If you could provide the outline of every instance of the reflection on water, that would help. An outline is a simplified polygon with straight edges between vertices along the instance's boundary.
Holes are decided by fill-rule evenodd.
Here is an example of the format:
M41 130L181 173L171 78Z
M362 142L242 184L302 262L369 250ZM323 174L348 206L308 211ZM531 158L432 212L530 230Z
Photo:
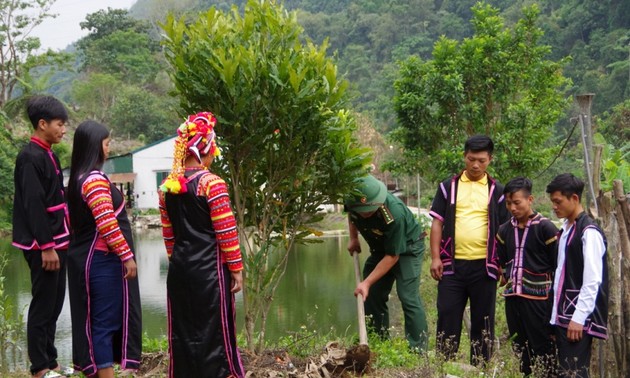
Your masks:
M352 260L347 251L347 236L321 237L322 243L297 246L289 256L287 270L277 290L269 314L266 334L268 340L272 342L305 326L310 331L328 333L332 328L337 335L356 333L357 324L356 302L353 296L354 284L354 274ZM143 331L151 338L166 336L166 278L168 263L160 231L156 230L143 230L134 235L135 239L139 281L143 311ZM0 244L0 252L9 256L8 266L5 270L5 290L15 303L26 319L27 307L31 297L29 271L20 251L10 246L10 242L6 240ZM61 364L69 364L71 357L71 328L68 295L58 323L57 334L57 344ZM239 292L237 296L237 323L240 331L243 325L242 297ZM21 361L25 361L26 342L22 340L23 354ZM21 362L25 368L27 363Z

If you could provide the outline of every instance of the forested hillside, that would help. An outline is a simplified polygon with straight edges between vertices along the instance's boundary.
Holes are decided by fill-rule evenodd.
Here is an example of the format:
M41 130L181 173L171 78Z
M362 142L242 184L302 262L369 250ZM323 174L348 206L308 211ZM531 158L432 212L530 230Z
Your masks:
M340 72L352 83L357 110L373 112L383 132L389 130L395 122L391 102L393 91L392 85L397 68L396 63L410 55L417 55L423 59L430 59L434 44L441 35L458 40L471 36L471 9L477 0L354 0L327 1L323 0L286 0L282 3L290 10L296 10L306 35L319 44L328 38L330 54L336 54ZM541 1L503 0L486 1L499 9L507 21L516 22L521 15L521 8L536 2L541 10L540 26L545 32L541 42L552 46L550 59L557 60L570 55L571 60L565 68L565 75L573 80L572 93L593 92L597 94L593 109L593 114L600 114L630 97L630 16L630 2L622 0L589 1L585 0L545 0ZM227 10L233 3L241 7L245 1L191 0L185 9L202 9L212 6ZM149 9L165 9L157 5L164 0L139 0L130 12L138 16L150 14Z
M113 153L121 153L169 135L181 118L179 100L173 96L174 88L169 76L170 69L163 56L161 25L169 11L180 17L190 18L211 7L226 11L235 5L242 8L247 1L195 0L138 0L129 11L109 9L89 15L80 25L91 34L77 41L62 54L43 54L35 57L36 46L22 30L13 30L17 42L22 36L25 49L15 71L0 82L5 90L1 109L6 117L6 129L16 131L1 139L14 138L7 145L16 148L15 138L23 137L30 132L20 114L24 98L34 93L52 93L65 101L71 109L74 124L89 117L110 125L118 141ZM432 61L435 43L442 37L460 42L473 37L472 10L476 0L286 0L281 3L290 11L294 11L304 30L302 38L311 40L316 44L328 43L327 53L334 58L339 73L348 80L353 109L359 113L358 119L384 136L400 125L394 110L394 83L399 77L402 63L414 55L422 62ZM630 132L630 0L540 0L490 0L485 3L497 8L508 29L522 19L524 7L537 3L540 11L536 24L544 33L537 43L550 46L546 59L562 63L563 74L573 83L564 89L567 98L579 93L589 92L596 93L592 111L598 128L609 145L620 148L627 144ZM570 132L569 118L575 115L575 108L559 119L554 130L555 139L546 143L560 145ZM390 147L374 154L379 158L392 151L392 142L385 143L381 140L373 146L366 141L373 148ZM566 159L571 143L555 164L561 166L565 161L575 161L575 156ZM621 165L629 153L626 148L615 160ZM10 11L11 3L0 5L1 12ZM7 157L16 152L8 151Z

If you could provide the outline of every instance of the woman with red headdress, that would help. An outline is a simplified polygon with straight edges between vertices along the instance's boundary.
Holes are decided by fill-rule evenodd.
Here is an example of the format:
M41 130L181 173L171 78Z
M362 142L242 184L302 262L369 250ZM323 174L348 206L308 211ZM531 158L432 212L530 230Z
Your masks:
M221 154L216 144L214 128L217 119L209 111L190 116L178 129L172 171L160 187L160 208L164 239L169 259L167 282L169 336L169 377L244 377L244 372L236 342L234 300L234 294L242 289L242 262L236 223L231 207L226 184L220 177L209 171L209 167L215 157Z

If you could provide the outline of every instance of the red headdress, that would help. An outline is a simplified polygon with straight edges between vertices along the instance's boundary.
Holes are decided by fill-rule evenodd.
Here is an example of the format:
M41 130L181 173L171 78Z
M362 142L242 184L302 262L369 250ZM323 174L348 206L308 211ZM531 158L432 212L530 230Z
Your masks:
M173 166L172 171L160 187L163 192L180 193L185 193L186 189L184 173L185 171L184 164L186 157L190 155L194 156L197 161L201 163L202 157L210 153L215 157L220 156L220 151L216 143L216 135L214 129L217 122L215 116L210 112L201 112L194 115L190 115L177 129L178 136L175 141L175 148Z

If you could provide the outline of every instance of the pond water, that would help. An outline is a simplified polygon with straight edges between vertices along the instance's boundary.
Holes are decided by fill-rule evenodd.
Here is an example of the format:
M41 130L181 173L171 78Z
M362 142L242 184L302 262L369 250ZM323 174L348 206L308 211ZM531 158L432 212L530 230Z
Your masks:
M299 330L304 326L310 331L328 333L332 330L337 336L357 333L356 301L353 294L355 280L352 261L346 249L348 236L337 235L318 238L322 243L296 246L289 256L286 272L277 290L270 310L266 332L267 340L272 342ZM156 338L166 336L166 277L168 264L160 230L143 230L135 233L136 252L143 313L143 330L149 337ZM5 240L0 243L0 252L8 257L8 264L5 270L5 291L12 299L26 320L27 308L31 297L29 271L21 252L10 245L10 241ZM68 295L58 323L57 342L61 364L69 364L71 359L71 330ZM23 348L16 358L17 368L26 367L26 341L17 342ZM243 325L242 297L240 292L237 296L237 322L239 333Z

